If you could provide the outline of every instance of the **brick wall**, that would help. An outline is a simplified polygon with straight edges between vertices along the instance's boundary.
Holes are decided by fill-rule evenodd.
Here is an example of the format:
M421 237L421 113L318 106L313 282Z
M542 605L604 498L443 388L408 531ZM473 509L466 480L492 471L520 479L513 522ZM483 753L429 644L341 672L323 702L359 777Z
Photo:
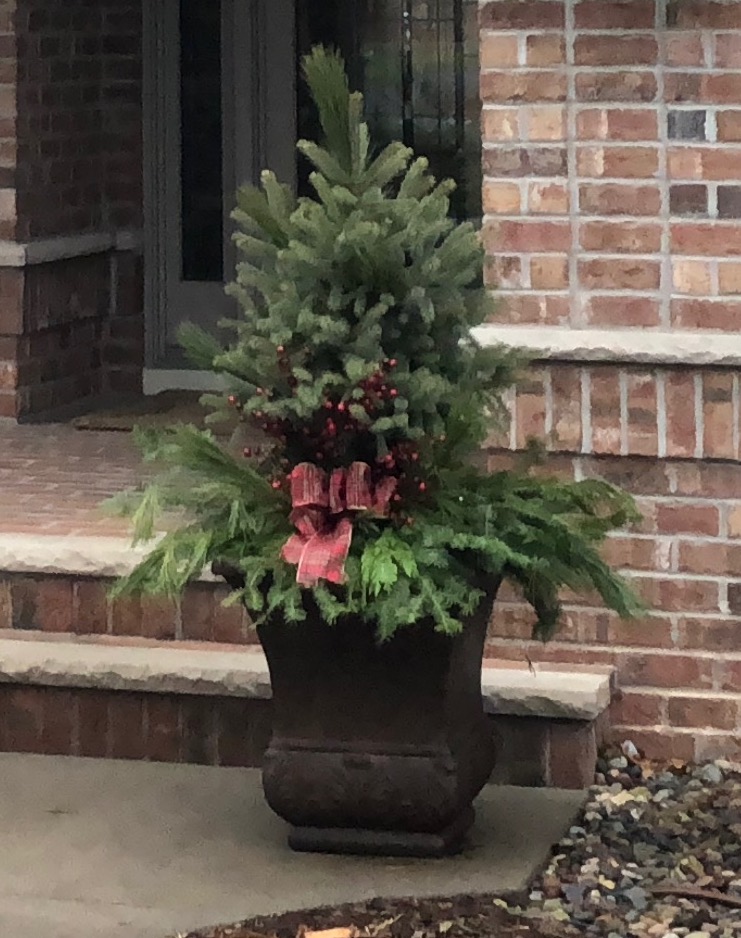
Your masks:
M626 0L499 0L481 3L485 221L489 282L499 287L498 323L584 329L661 331L668 345L679 332L714 330L736 333L741 319L741 16L738 2ZM570 477L602 476L625 486L637 496L645 522L609 541L607 557L628 574L654 611L643 621L623 624L592 601L569 605L564 630L556 643L544 648L526 642L531 617L516 595L506 593L493 630L489 652L509 658L612 663L618 668L623 695L612 714L617 738L630 738L653 755L693 758L741 754L741 477L739 372L733 368L663 365L659 354L656 362L599 364L564 360L534 367L512 401L513 423L505 438L492 440L491 468L507 465L529 436L545 437L550 452L549 467Z
M135 391L140 386L143 351L143 310L141 260L137 253L97 249L88 255L58 246L58 239L85 233L102 234L142 227L141 0L103 0L92 5L84 0L19 0L0 5L0 237L16 244L42 240L57 245L46 262L0 267L0 416L25 416L106 392Z

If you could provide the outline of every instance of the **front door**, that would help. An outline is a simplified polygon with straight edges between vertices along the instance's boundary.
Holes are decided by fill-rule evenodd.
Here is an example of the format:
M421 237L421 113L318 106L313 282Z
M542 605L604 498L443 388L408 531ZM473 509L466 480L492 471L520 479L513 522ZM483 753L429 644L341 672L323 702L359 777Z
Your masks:
M230 217L238 185L257 182L261 168L271 166L289 183L295 173L295 60L294 0L148 0L145 28L146 47L147 213L148 360L150 367L172 370L186 366L177 341L178 329L187 320L215 332L219 321L237 314L233 301L225 295L224 284L233 279L235 262Z

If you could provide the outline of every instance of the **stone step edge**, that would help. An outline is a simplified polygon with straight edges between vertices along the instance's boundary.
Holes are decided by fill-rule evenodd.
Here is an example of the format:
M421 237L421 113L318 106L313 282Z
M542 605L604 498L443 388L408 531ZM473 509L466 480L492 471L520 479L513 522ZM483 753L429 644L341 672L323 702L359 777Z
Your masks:
M144 545L134 546L130 537L27 534L2 533L0 537L0 572L18 574L98 577L114 579L128 574L143 560L156 544L156 540ZM200 580L215 582L216 578L208 571L204 571Z
M267 699L272 697L268 666L261 648L253 645L242 649L231 646L214 647L214 643L172 645L152 640L135 643L112 640L84 641L66 639L49 639L45 633L25 633L23 638L0 638L0 683L152 693ZM482 672L482 692L486 712L495 715L586 721L591 722L608 709L612 698L612 673L607 670L591 672L509 667L497 662L495 666L484 665Z

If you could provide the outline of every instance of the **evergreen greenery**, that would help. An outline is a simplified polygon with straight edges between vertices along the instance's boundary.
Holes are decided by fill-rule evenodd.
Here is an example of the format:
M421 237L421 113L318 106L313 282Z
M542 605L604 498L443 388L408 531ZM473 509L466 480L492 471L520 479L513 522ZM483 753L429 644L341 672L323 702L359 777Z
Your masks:
M329 622L353 612L375 623L381 638L426 617L441 631L454 634L501 576L517 583L535 610L535 635L550 638L559 623L561 588L595 592L622 616L636 613L640 606L627 586L601 559L598 546L609 531L637 518L629 497L599 480L567 484L527 470L489 474L474 467L475 458L492 426L504 417L503 396L521 362L505 347L481 348L470 331L492 317L491 299L482 285L483 250L474 227L450 220L451 183L434 181L425 162L399 143L374 154L363 117L362 95L350 93L341 58L318 48L305 61L305 73L320 115L324 143L302 141L298 146L314 166L315 199L298 199L269 172L263 174L262 187L241 189L235 214L241 258L233 291L242 308L234 339L226 349L192 326L183 332L183 343L196 361L226 378L229 393L204 399L214 421L235 412L270 441L257 454L233 455L210 433L183 426L161 435L141 435L146 457L162 469L146 490L121 497L119 507L132 516L138 541L152 538L161 511L178 510L180 520L117 591L178 592L209 563L223 560L243 573L246 587L233 595L259 617L278 614L291 623L304 619L303 588L296 583L296 567L281 559L282 547L294 531L286 474L305 461L330 469L359 461L371 464L376 480L393 474L399 485L390 515L356 514L344 586L321 583L310 591Z

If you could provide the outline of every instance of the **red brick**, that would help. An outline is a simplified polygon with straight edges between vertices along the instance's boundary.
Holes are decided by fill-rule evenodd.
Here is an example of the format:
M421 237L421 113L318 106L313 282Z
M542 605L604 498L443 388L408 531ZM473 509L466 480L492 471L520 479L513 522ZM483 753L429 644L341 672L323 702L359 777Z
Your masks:
M571 721L565 721L562 723L552 722L549 728L549 750L548 782L551 786L566 789L580 790L589 786L594 780L594 769L597 759L597 745L593 725Z
M726 299L672 299L671 304L671 315L672 323L676 328L689 329L719 330L730 332L737 332L741 321L741 301Z
M657 176L659 165L659 150L654 147L587 146L578 148L577 157L577 172L583 178L603 178L608 177L630 179L651 178Z
M588 296L584 308L586 319L589 325L596 326L623 326L627 327L646 326L655 326L659 324L660 318L659 304L657 300L646 296Z
M661 534L680 534L705 535L718 536L720 520L718 507L707 504L672 504L658 503L656 510L657 527Z
M681 617L678 623L678 635L677 644L679 648L709 652L734 652L738 649L741 638L741 623L737 617L727 619L700 617ZM693 563L692 559L686 559L686 555L682 563Z
M568 257L564 255L546 255L531 258L530 265L530 280L532 288L538 290L558 290L567 289L569 285L569 274Z
M235 766L242 767L250 764L247 742L247 731L249 716L249 704L253 702L242 699L225 699L219 701L218 726L218 764L222 766Z
M665 384L667 448L668 456L694 457L696 448L695 399L695 384L692 375L676 372L667 373Z
M193 764L214 765L218 764L218 729L216 715L217 702L209 697L183 697L180 702L180 724L182 728L182 761Z
M653 0L582 0L575 5L575 22L577 29L653 29L655 22L655 10Z
M670 34L666 41L666 64L671 67L699 67L705 65L705 54L701 35L695 32Z
M627 375L628 394L627 433L628 452L637 455L655 456L658 452L657 390L655 376L649 372L632 372Z
M483 70L494 69L500 69L506 66L516 66L519 60L517 35L511 33L487 34L482 36L480 51L480 65Z
M498 147L485 149L483 155L483 163L484 175L494 177L512 177L519 178L532 176L541 177L567 176L567 155L566 148L561 146L546 146L510 147L496 146Z
M641 458L622 457L613 459L584 459L581 466L585 478L601 478L617 486L624 488L636 496L657 496L670 494L671 486L664 461L648 460Z
M482 101L486 103L525 103L565 101L567 96L567 81L564 73L555 70L526 72L492 71L482 72L480 82L480 90Z
M9 629L13 628L12 602L11 583L6 579L0 579L0 629Z
M727 458L731 459L735 457L733 428L734 420L733 391L733 376L728 373L710 373L703 375L704 455L709 458ZM741 313L741 303L738 309Z
M145 702L147 719L146 756L149 760L172 763L180 761L180 742L181 736L179 722L179 703L177 697L160 695L147 695Z
M108 711L111 693L92 690L79 691L78 704L79 734L79 755L90 757L104 757L110 755L109 748L109 720Z
M722 73L720 74L707 74L702 76L701 101L705 103L725 104L736 105L741 101L741 73Z
M43 697L43 723L40 752L47 754L70 755L75 754L76 735L78 724L77 710L78 706L78 697L75 692L57 688L46 688Z
M741 149L737 148L727 149L704 149L701 155L702 165L702 175L704 179L717 181L732 180L739 177L739 165L741 161Z
M662 728L654 731L637 729L616 724L611 728L610 737L615 743L622 743L628 737L649 760L664 762L673 759L679 759L688 762L693 762L695 753L694 739L692 735L673 732L667 728Z
M517 289L524 286L522 260L519 256L498 254L492 257L487 257L485 261L484 281L487 286L493 286L505 289Z
M239 644L248 643L250 639L246 618L246 612L241 604L234 604L224 605L229 593L226 587L216 588L214 595L213 620L213 635L214 641L230 644Z
M706 728L726 730L732 730L736 728L738 717L738 706L736 702L723 699L714 699L707 697L698 697L676 696L670 695L668 699L668 713L670 725L681 727Z
M143 695L118 692L110 694L108 710L111 743L109 755L113 758L138 760L146 758L146 748L144 718L144 704Z
M623 725L642 726L658 725L662 723L662 699L659 695L637 693L629 689L620 694L612 706L610 712L611 722Z
M515 183L494 181L487 179L484 184L483 193L483 206L485 214L503 214L507 215L518 214L521 209L521 193L519 185Z
M175 639L178 614L178 602L164 597L142 597L141 604L141 633L143 637L164 640Z
M2 720L7 751L18 752L38 753L41 745L43 724L44 696L44 689L37 687L14 687L10 689L3 702Z
M616 35L611 33L600 35L588 35L577 36L574 45L575 65L580 66L614 66L653 65L657 59L658 47L655 36L651 34Z
M585 221L580 226L580 242L584 251L610 253L655 253L661 249L662 228L658 224L604 221Z
M122 636L142 636L142 607L141 596L128 596L116 600L111 605L111 634Z
M713 541L680 541L678 548L678 562L679 570L697 575L730 576L738 575L741 570L741 545L731 544Z
M562 35L554 34L535 34L527 36L526 43L526 60L528 65L534 67L544 67L555 66L565 63L565 43Z
M634 570L657 571L665 568L660 562L662 542L652 538L645 538L619 536L609 538L606 542L603 549L603 556L610 565L619 568L629 568Z
M680 102L686 102L699 103L701 99L701 88L702 80L700 74L689 72L666 72L664 80L664 98L667 103Z
M649 71L596 71L594 72L578 72L576 78L576 100L582 102L650 102L655 100L657 95L657 84L655 75Z
M487 109L482 111L482 132L484 142L497 142L514 140L520 138L518 115L520 111L516 108L498 108L494 109Z
M537 375L528 375L528 379L519 385L517 391L516 409L517 431L517 449L524 449L531 438L542 439L545 432L545 388L543 378Z
M723 676L721 686L722 691L741 692L741 661L725 661L723 664Z
M692 463L677 463L673 468L675 495L715 499L722 498L735 497L741 489L741 466L737 463L720 463L694 462Z
M643 650L639 652L620 655L618 665L621 686L677 688L708 688L712 686L712 662L706 659L699 659L690 655L651 654Z
M566 215L570 208L570 193L566 184L550 182L545 183L535 182L529 185L528 194L528 208L531 213L536 214Z
M571 235L570 224L566 221L534 221L525 219L517 221L490 221L485 224L483 230L484 243L488 251L533 252L566 252L570 249Z
M496 2L485 3L479 10L479 22L483 29L499 30L558 29L564 26L565 18L563 3L549 0L496 0Z
M76 579L73 585L73 631L79 634L105 634L108 629L108 607L107 586L105 582L97 580Z
M48 577L35 580L36 590L36 626L47 632L69 632L73 629L72 581L62 577Z
M619 453L621 444L620 408L615 403L620 400L619 373L615 370L592 369L591 378L591 404L592 450L597 453Z
M591 214L653 216L659 213L661 205L660 191L656 186L646 185L608 184L582 184L579 188L580 208L583 214Z
M718 140L722 142L741 142L741 110L725 110L717 112L717 122Z
M625 646L652 649L665 649L672 648L674 644L671 618L655 614L651 614L634 620L624 620L615 616L611 617L607 634L605 641L612 646Z
M659 289L661 265L658 261L622 259L611 259L601 258L592 260L581 260L578 265L579 281L581 286L587 289L601 289L614 290L618 289L651 290Z
M682 0L674 4L674 10L676 14L676 27L686 29L735 29L738 25L738 12L733 2L725 2L725 0Z
M580 369L568 366L554 366L550 368L551 376L551 387L553 402L553 432L550 444L554 449L572 452L580 452L582 439L581 400L581 386Z
M569 298L565 296L554 296L529 294L515 295L500 297L499 304L496 313L492 318L492 322L508 322L514 324L536 323L540 324L561 325L568 321L570 314L570 305Z

